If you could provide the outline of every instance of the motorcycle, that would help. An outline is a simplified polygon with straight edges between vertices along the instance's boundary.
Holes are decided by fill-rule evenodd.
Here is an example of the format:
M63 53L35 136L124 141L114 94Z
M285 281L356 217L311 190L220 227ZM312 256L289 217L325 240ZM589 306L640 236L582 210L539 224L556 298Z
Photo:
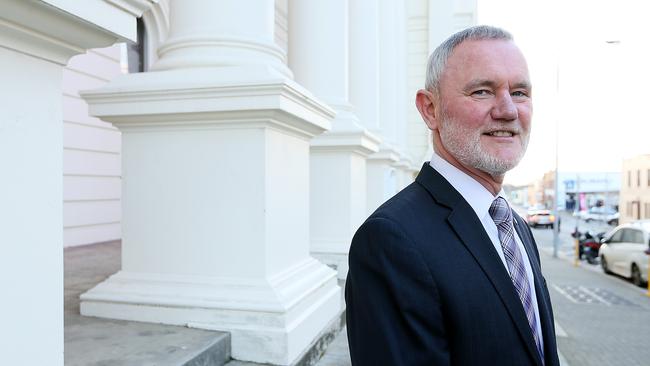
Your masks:
M590 264L597 264L599 256L599 250L601 245L601 241L605 234L605 232L595 233L592 231L588 230L584 232L580 232L577 228L572 232L571 236L579 239L579 257L581 260L584 259Z

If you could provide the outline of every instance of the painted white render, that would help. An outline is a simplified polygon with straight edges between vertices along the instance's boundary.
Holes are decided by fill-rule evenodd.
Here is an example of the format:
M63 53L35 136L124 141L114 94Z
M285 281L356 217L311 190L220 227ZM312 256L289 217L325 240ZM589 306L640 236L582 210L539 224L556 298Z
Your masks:
M86 315L189 326L231 332L233 358L282 365L292 364L342 311L337 278L346 278L348 246L356 229L375 208L413 180L413 174L430 155L427 130L414 107L415 90L423 85L426 59L433 44L475 20L475 1L265 0L243 1L157 0L0 0L0 159L8 177L0 185L0 243L6 254L0 274L9 301L2 304L3 322L13 331L2 362L63 365L63 247L122 239L122 269L82 296L81 312ZM143 73L122 75L118 42L136 39L136 18L141 16L146 30ZM24 352L34 344L34 334L39 334L39 352Z
M107 48L93 49L84 54L72 57L63 71L62 83L63 88L63 246L81 245L119 239L121 238L121 134L113 125L88 115L88 105L80 96L78 91L99 88L120 74L120 48L118 44Z
M128 8L99 0L82 2L2 0L0 6L0 78L3 82L0 88L0 108L2 115L0 122L0 163L7 178L0 184L0 217L2 237L1 241L5 259L0 267L0 280L4 290L2 309L2 321L11 334L3 339L3 364L63 365L63 260L62 256L63 236L63 122L62 102L64 66L72 56L85 52L88 48L105 47L130 38L135 32L135 18L142 12L133 6ZM97 24L84 16L90 12L100 14L114 20ZM146 2L122 1L126 5L146 6ZM39 338L38 352L34 352L35 335Z

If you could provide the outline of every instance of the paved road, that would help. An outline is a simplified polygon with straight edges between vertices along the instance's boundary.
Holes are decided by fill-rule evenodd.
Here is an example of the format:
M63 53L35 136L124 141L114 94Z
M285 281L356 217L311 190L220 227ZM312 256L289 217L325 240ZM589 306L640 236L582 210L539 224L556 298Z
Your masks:
M650 297L645 296L646 290L635 286L625 279L615 276L605 275L598 265L590 265L583 261L578 267L573 267L573 241L569 234L574 225L574 219L566 217L563 223L563 232L560 236L559 258L552 258L553 249L552 230L546 229L532 229L541 252L543 271L547 280L553 303L556 322L559 327L558 347L570 366L591 365L650 365L650 348L648 344L650 337ZM607 225L589 224L592 229L608 229ZM585 227L584 221L580 226Z

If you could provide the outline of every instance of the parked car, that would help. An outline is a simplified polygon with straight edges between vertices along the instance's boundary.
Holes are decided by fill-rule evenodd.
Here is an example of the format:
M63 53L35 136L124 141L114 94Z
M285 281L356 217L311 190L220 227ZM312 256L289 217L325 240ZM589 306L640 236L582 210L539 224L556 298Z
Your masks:
M549 210L545 209L536 209L535 208L527 210L526 220L529 226L534 227L542 226L545 227L553 227L556 220L555 216Z
M621 225L609 232L602 240L602 244L599 251L601 266L605 273L614 273L631 279L634 284L640 286L648 281L647 273L648 269L648 256L646 252L650 247L650 220L645 220Z
M602 207L593 207L586 210L580 211L577 215L579 218L587 222L594 221L602 221L608 224L613 225L618 225L620 213L610 207L600 206Z

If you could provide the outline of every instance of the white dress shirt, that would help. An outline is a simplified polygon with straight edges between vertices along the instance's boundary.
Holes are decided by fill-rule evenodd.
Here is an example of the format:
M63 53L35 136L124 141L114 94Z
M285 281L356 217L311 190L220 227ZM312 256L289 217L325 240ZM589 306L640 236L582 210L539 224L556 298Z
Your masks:
M455 188L474 210L489 237L507 272L508 270L506 261L498 234L498 230L496 225L489 213L489 209L496 197L500 196L507 200L502 189L497 196L493 196L488 190L472 177L468 175L434 153L429 164L434 169L439 173ZM528 280L536 319L537 331L543 344L541 325L532 269L527 252L516 230L514 234L515 241L522 255L526 273Z

